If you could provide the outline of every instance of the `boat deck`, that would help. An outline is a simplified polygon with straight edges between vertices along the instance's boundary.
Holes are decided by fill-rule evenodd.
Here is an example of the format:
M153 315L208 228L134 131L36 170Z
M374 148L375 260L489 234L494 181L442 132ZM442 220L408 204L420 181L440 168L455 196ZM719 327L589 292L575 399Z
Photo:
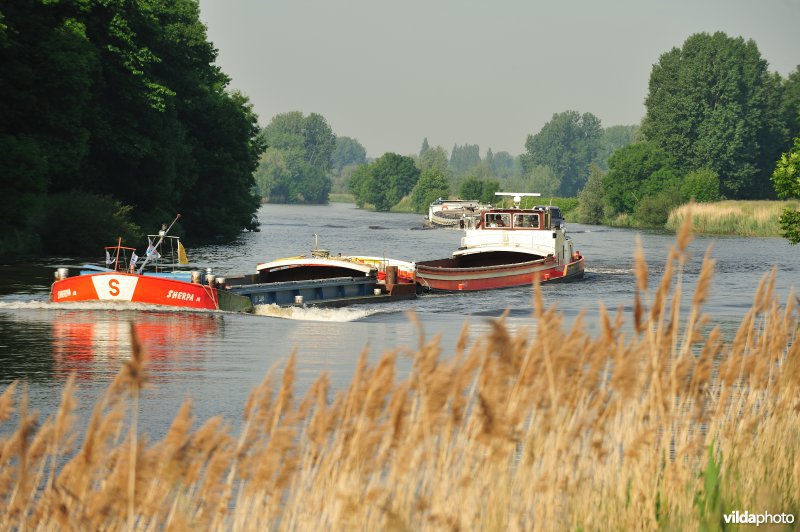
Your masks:
M507 266L522 263L531 262L545 259L542 256L530 253L513 252L505 251L494 251L467 255L461 255L445 259L418 262L417 266L436 268L452 268L456 269L477 268L496 266Z
M294 280L274 282L259 282L259 274L225 279L228 292L248 297L254 305L274 304L282 306L299 304L319 306L338 306L412 298L416 296L415 285L406 283L391 285L378 284L374 277L340 277Z

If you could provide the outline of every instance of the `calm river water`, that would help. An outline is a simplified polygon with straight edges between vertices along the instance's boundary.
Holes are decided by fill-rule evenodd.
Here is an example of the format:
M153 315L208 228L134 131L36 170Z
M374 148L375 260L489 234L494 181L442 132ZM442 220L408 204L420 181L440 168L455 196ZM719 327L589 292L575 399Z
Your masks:
M79 382L80 413L85 423L94 402L130 353L129 322L135 321L150 358L151 387L144 392L140 421L152 438L161 438L185 397L192 397L198 421L221 414L236 428L247 395L273 365L282 365L294 349L297 353L299 394L322 372L327 370L336 389L348 384L359 355L366 345L373 360L387 349L418 346L419 336L406 311L413 310L422 322L427 339L439 334L444 358L451 355L463 325L468 323L471 339L489 329L489 321L509 309L509 322L513 328L533 327L531 288L445 295L426 295L412 301L328 310L259 308L255 316L212 312L157 311L109 304L54 305L47 302L54 264L77 264L99 260L99 256L81 260L60 258L34 263L0 265L0 392L14 380L27 381L32 406L47 415L56 408L67 376L75 371ZM423 216L364 212L349 203L324 206L264 205L259 212L261 232L242 234L235 244L188 249L191 263L211 267L220 275L254 271L257 262L309 252L318 234L319 246L337 253L378 255L407 260L443 259L460 244L461 231L446 229L422 230ZM545 302L563 310L567 325L583 309L587 325L596 331L598 306L631 308L635 280L632 268L637 234L641 237L653 285L659 278L674 235L568 223L568 228L587 261L587 274L582 282L543 286ZM692 257L684 272L684 291L692 291L705 250L711 245L717 265L710 299L704 308L724 330L728 341L751 304L759 281L773 266L777 268L775 288L780 301L784 302L799 280L798 250L780 238L696 237L690 246ZM409 358L401 358L399 370L406 373L411 364Z

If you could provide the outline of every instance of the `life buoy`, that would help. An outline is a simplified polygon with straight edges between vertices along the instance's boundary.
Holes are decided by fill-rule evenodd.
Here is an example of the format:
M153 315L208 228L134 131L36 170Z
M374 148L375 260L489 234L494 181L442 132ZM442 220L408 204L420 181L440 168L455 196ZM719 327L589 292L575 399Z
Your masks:
M448 210L448 206L444 205L442 208L443 212L445 210Z

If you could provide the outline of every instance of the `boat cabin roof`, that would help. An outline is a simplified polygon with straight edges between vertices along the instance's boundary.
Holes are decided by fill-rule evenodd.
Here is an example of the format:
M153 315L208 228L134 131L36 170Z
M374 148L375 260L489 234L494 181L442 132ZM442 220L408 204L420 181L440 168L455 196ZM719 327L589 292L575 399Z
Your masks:
M478 200L451 199L445 199L440 197L432 202L431 205L454 204L473 204L477 205L481 202Z

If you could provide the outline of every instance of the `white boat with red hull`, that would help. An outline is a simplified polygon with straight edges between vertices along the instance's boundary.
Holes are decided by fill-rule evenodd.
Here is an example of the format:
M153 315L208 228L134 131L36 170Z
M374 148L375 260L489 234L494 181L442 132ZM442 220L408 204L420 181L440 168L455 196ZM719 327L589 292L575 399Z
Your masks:
M542 282L561 282L582 279L584 272L584 258L574 247L572 239L568 236L559 209L549 206L537 206L530 208L520 208L522 198L536 196L540 194L496 193L500 196L512 196L514 206L493 208L481 211L476 219L468 219L461 245L450 258L416 262L417 282L427 291L462 291L496 289L531 284L537 275Z

